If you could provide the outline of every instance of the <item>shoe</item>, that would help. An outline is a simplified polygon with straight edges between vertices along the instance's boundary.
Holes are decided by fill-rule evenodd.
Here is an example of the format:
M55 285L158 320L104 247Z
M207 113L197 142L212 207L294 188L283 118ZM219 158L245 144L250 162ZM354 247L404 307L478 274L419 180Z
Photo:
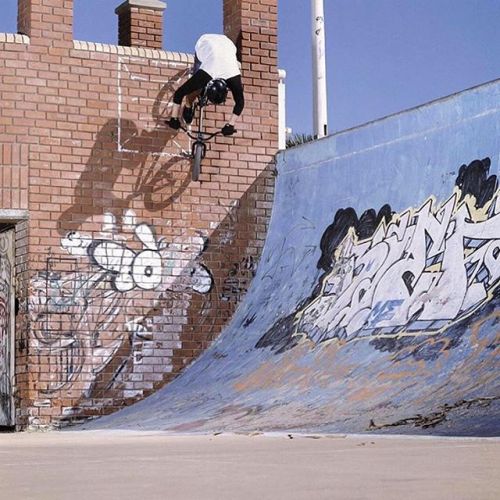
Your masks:
M173 117L166 121L166 123L171 129L177 130L180 128L181 124L180 125L180 120L177 118L175 118Z
M193 108L189 107L184 107L182 115L184 120L186 124L190 124L193 120L194 116L194 112Z

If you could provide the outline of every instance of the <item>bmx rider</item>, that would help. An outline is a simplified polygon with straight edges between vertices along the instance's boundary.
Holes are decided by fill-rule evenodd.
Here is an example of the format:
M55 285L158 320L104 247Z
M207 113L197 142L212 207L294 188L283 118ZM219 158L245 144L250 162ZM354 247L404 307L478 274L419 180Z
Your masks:
M237 49L233 42L225 35L213 34L205 34L200 37L195 46L195 64L192 76L174 93L172 114L167 123L171 128L176 130L180 128L180 112L183 99L187 97L188 104L184 107L183 114L184 121L189 124L193 120L192 98L210 83L207 89L207 95L210 101L216 104L224 102L227 93L226 84L231 92L235 103L231 118L224 126L221 131L224 136L229 136L235 133L235 125L244 108L244 95L241 74L237 56Z

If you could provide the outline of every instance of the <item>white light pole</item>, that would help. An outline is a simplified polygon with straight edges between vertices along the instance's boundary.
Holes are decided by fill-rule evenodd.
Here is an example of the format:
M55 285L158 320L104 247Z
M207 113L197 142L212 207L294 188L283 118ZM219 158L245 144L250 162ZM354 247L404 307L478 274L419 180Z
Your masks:
M278 96L279 102L279 149L281 150L286 149L286 85L285 87L286 71L279 68L278 72L279 76Z
M313 108L314 134L317 139L328 135L327 100L326 67L325 40L324 17L324 7L323 0L311 0L312 10L312 37L313 59Z

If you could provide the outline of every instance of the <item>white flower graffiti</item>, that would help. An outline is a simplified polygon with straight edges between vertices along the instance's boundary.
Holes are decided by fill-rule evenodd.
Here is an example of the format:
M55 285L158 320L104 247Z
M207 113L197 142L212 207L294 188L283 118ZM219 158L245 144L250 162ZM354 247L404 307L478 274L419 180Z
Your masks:
M107 240L95 240L89 246L87 251L94 264L103 270L111 273L113 277L112 282L116 290L123 293L131 291L136 287L145 290L153 290L160 285L162 278L162 258L160 252L160 246L151 228L145 224L140 224L135 229L135 234L144 247L142 251L137 252L120 243Z
M166 290L174 286L174 281L183 275L192 277L191 286L194 291L204 294L210 291L213 281L210 273L206 267L193 261L202 253L205 242L202 236L196 236L181 240L179 239L167 244L164 239L157 239L153 229L146 224L142 223L135 226L134 233L143 246L142 250L136 251L123 242L108 238L96 238L76 232L69 233L62 241L62 247L75 256L88 256L93 264L112 277L112 284L115 290L122 293L130 292L135 289L154 290L160 286L163 279Z

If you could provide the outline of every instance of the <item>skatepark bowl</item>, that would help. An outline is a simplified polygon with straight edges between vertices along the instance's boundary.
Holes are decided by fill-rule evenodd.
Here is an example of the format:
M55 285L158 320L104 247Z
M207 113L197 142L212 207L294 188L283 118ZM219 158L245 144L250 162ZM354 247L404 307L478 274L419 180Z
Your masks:
M362 433L498 437L500 430L499 350L500 204L498 184L500 141L499 80L278 154L274 210L264 250L251 287L242 305L218 340L177 379L139 403L85 425L85 429L119 429L201 433L236 432Z
M269 232L257 272L245 300L219 339L175 380L141 402L72 430L48 435L2 435L0 478L9 498L69 498L84 498L78 492L105 498L498 498L500 409L499 366L500 201L498 183L500 164L500 80L278 154L276 193ZM32 485L44 476L40 492ZM72 486L64 487L64 475Z

